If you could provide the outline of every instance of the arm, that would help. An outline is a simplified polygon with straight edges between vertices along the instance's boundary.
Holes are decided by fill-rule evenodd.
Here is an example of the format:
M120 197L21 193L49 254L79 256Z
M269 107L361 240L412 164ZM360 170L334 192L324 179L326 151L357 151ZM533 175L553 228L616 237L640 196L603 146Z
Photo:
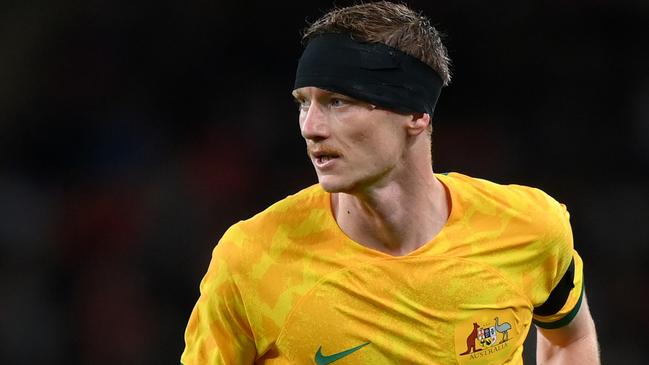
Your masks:
M255 355L255 347L249 327L238 311L235 296L238 294L228 289L211 291L203 290L205 286L201 285L201 295L191 314L185 333L185 348L181 357L181 364L186 365L245 365L254 363Z
M572 321L565 326L555 329L545 329L537 326L537 364L542 365L564 364L587 365L596 365L600 364L598 344L595 326L589 310L585 295L578 313Z
M256 350L253 333L246 313L241 291L235 278L241 274L236 245L231 243L234 238L226 233L215 249L208 270L200 285L200 296L191 314L185 333L185 348L181 358L181 363L185 365L240 365L253 364L256 356Z

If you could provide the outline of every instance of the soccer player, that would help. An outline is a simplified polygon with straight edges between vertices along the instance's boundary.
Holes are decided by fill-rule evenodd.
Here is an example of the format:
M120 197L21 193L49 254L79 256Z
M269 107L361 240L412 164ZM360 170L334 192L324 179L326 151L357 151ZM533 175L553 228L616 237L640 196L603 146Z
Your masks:
M298 64L293 95L299 106L299 126L320 182L278 202L258 214L229 228L214 250L212 260L200 287L202 293L191 315L185 334L186 347L181 359L184 365L241 364L521 364L524 341L533 323L538 331L537 359L540 364L599 364L596 334L584 292L582 260L574 249L567 208L540 190L520 185L502 185L457 173L433 174L431 150L431 120L439 93L450 80L447 51L427 18L400 4L376 2L331 10L304 31L306 47Z

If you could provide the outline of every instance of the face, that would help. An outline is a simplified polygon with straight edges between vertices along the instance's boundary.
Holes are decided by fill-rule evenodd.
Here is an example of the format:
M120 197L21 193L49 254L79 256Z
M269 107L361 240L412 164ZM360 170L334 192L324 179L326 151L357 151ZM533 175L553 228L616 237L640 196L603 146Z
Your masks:
M299 106L299 122L302 135L306 142L308 155L313 163L321 186L328 192L357 192L385 183L396 176L400 169L406 169L401 162L406 145L407 135L404 125L413 116L403 115L384 110L346 96L313 87L305 87L295 90L293 94Z

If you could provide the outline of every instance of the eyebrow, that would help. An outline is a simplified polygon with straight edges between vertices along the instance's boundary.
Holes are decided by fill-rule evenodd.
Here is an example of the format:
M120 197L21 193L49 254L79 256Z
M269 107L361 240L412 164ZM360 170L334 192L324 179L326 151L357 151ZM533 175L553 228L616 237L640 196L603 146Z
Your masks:
M362 102L362 101L350 96L341 93L323 89L321 89L322 95L331 98L343 98L353 100L358 102ZM303 100L308 99L308 98L303 92L298 89L292 91L292 95L295 101L301 102Z
M304 95L299 90L295 90L291 93L294 99L297 100L301 98L304 98Z

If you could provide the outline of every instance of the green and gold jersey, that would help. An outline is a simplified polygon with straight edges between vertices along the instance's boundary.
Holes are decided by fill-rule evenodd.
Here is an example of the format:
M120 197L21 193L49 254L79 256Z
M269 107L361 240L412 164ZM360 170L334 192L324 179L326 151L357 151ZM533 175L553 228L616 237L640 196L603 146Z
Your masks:
M226 232L214 250L212 261L200 287L201 295L192 313L185 335L186 347L181 360L184 365L241 364L355 364L521 364L523 343L532 323L545 327L558 327L570 321L579 308L582 292L582 261L574 250L569 218L566 208L538 189L515 185L501 185L455 173L437 176L450 192L451 210L447 224L435 238L406 256L395 257L363 246L347 237L338 226L331 212L330 195L315 185L282 200L250 219L237 223Z

